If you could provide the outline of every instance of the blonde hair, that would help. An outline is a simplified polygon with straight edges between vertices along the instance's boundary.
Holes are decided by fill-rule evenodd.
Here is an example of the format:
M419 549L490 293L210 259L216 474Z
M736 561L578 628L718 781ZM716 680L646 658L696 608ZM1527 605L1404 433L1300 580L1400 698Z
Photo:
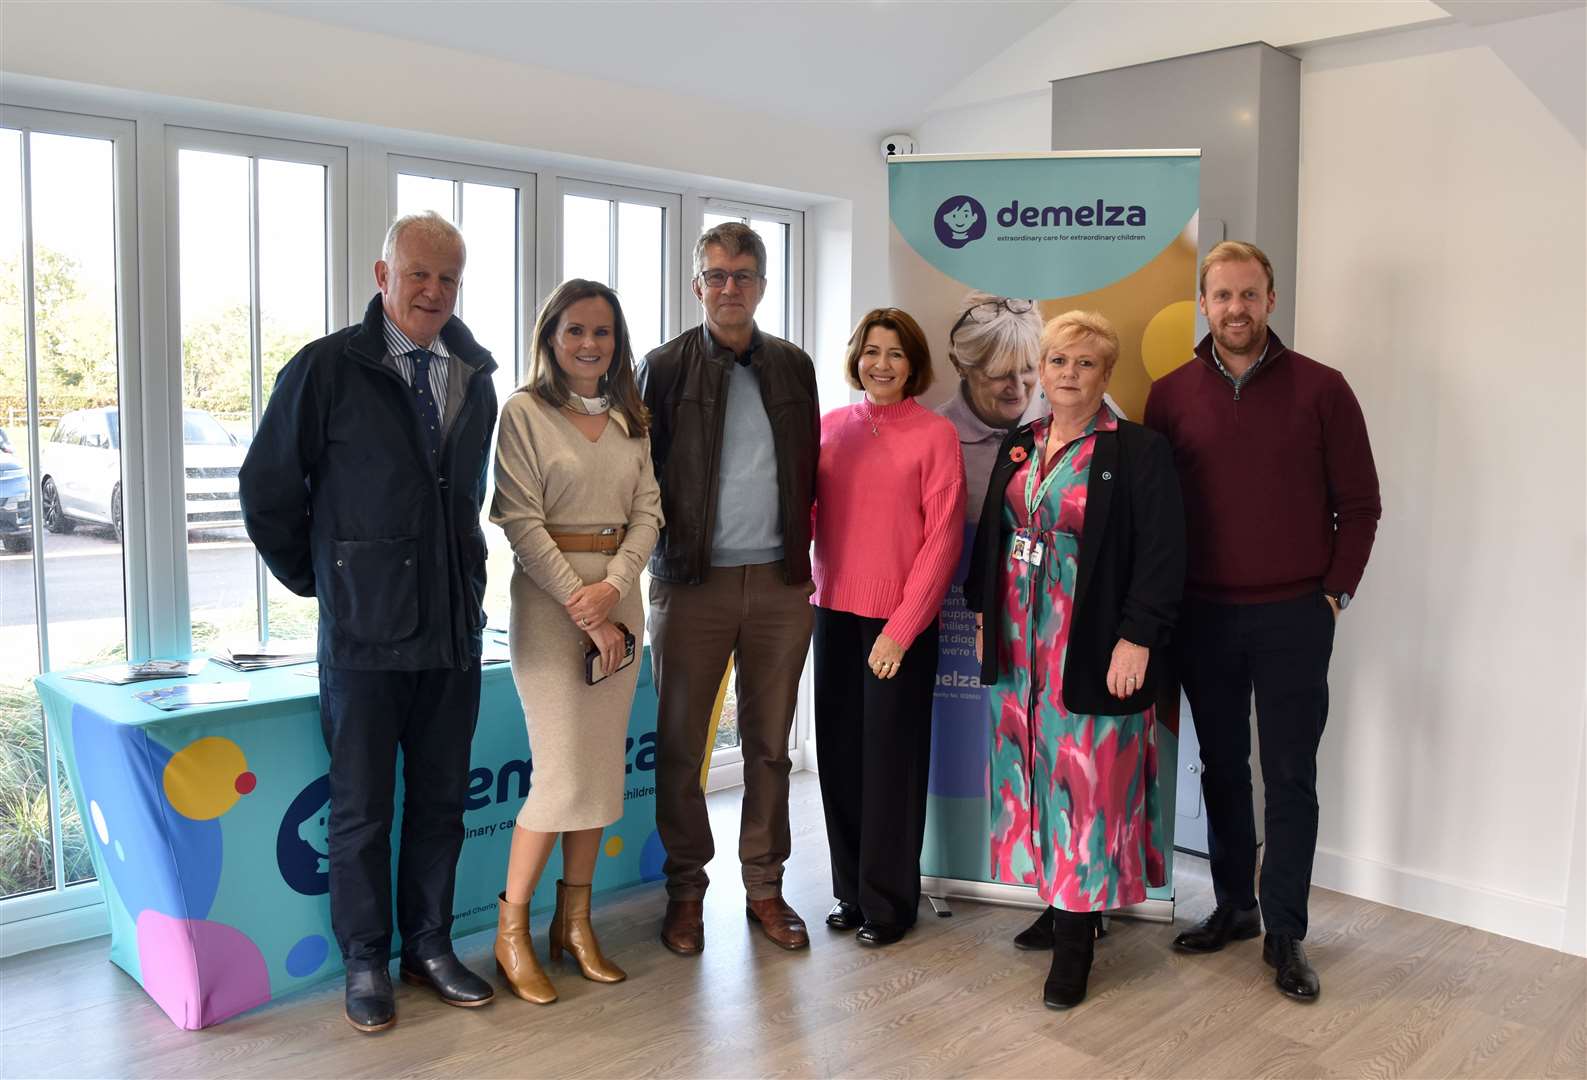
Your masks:
M949 360L961 378L971 371L993 378L1036 368L1040 360L1041 315L1033 301L1028 311L1015 313L1000 303L1004 298L983 292L972 292L965 297L959 308L961 322L949 340ZM963 318L964 313L984 304L997 305L995 313L985 323Z
M1216 244L1203 259L1199 270L1198 289L1200 294L1205 295L1207 274L1212 266L1229 262L1257 262L1263 269L1267 278L1269 294L1274 292L1275 285L1273 268L1270 261L1263 251L1254 245L1246 242L1227 240Z
M1105 346L1104 373L1110 373L1117 361L1120 347L1119 337L1111 322L1099 312L1092 311L1072 310L1054 317L1046 323L1040 335L1040 353L1043 360L1051 349L1066 341L1078 338L1090 338Z

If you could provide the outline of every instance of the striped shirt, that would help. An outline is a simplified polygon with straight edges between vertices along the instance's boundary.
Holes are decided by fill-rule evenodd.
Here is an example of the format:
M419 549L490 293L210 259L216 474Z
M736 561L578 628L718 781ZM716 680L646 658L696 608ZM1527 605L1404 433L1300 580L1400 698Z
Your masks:
M422 347L415 344L387 317L385 321L385 336L387 351L385 363L399 374L411 388L413 380L413 358L407 354ZM443 362L432 362L429 369L429 382L431 393L444 422L446 397L451 356L439 334L428 347L428 351Z

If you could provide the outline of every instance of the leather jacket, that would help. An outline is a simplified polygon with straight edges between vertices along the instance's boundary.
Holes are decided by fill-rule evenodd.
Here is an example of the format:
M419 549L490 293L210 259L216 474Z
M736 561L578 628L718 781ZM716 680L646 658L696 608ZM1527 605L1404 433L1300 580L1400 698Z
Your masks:
M720 459L725 423L729 366L737 361L731 351L716 344L704 326L689 330L647 354L637 373L641 394L652 418L651 450L666 522L649 564L653 578L674 583L699 584L710 567L711 545L716 518ZM803 349L756 329L752 338L749 363L757 376L773 437L778 479L785 580L790 586L811 580L811 521L820 439L820 415L813 363Z

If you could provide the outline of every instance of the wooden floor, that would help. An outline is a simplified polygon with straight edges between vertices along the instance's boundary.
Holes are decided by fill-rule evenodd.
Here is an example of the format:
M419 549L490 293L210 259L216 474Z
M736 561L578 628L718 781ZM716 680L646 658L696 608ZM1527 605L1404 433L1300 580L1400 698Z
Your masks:
M539 1008L502 994L487 1009L453 1010L413 987L398 986L399 1024L378 1037L359 1035L342 1020L340 982L303 992L200 1033L177 1030L130 979L107 962L107 938L36 952L0 963L0 1073L7 1077L717 1076L1281 1077L1587 1077L1587 960L1321 890L1313 892L1309 951L1324 983L1322 1000L1307 1007L1274 991L1257 939L1207 957L1180 956L1168 947L1173 931L1166 925L1116 920L1098 950L1088 1001L1069 1013L1050 1012L1039 1004L1046 957L1015 951L1008 939L1030 920L1028 911L957 902L950 920L924 912L919 928L899 946L869 951L820 925L830 901L818 788L812 775L794 777L795 843L785 893L812 925L813 948L793 955L776 949L745 922L735 864L736 790L710 798L720 852L706 909L707 949L700 958L676 958L656 942L663 899L659 886L641 887L597 907L597 923L608 952L631 973L626 983L603 987L554 968L561 1001ZM1212 906L1204 862L1179 859L1179 924L1198 921ZM458 953L480 971L491 970L489 934L460 940Z

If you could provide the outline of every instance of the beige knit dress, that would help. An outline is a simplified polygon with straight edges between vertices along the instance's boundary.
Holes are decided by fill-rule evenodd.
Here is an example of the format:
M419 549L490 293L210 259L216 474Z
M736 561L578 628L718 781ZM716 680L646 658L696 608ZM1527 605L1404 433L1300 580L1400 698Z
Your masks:
M516 820L524 828L541 832L573 831L606 826L622 817L628 720L640 670L640 660L592 687L585 683L585 654L591 639L571 621L563 605L581 585L605 580L621 595L610 616L642 640L645 619L638 581L662 526L660 492L652 469L649 438L631 438L620 414L614 410L600 437L591 443L565 414L530 391L521 388L508 397L500 420L491 521L503 529L514 552L509 637L512 671L525 714L533 764L530 792ZM595 532L614 525L629 529L618 553L561 552L549 534Z

